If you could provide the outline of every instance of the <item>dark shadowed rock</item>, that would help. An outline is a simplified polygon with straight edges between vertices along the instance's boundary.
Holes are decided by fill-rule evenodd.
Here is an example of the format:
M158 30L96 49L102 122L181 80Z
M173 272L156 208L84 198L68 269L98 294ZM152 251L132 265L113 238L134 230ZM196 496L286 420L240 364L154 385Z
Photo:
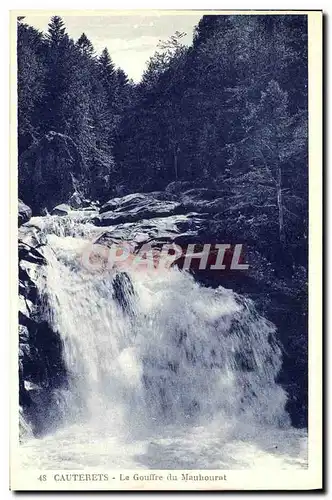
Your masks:
M197 214L192 213L184 215L175 215L150 219L145 219L135 223L127 223L119 224L115 227L105 228L105 231L94 243L107 246L123 241L129 242L135 248L139 248L146 243L151 243L156 247L160 246L165 243L171 243L184 244L198 241L199 235L203 230L206 225L206 221Z
M101 207L99 215L94 219L94 223L99 226L108 226L126 223L132 223L140 221L160 217L165 217L173 215L186 214L189 212L194 212L202 214L213 214L222 213L225 209L225 202L217 190L205 188L188 189L191 183L181 183L183 190L177 194L173 194L169 192L136 193L125 196L121 198L115 198L109 201Z
M18 202L18 225L19 227L23 224L29 221L32 215L32 213L31 208L24 203L23 202L23 201L19 199Z
M32 224L32 221L29 221L29 223L24 225L19 228L18 232L19 242L24 243L36 249L42 246L46 243L46 237L38 227Z
M39 251L32 247L22 242L19 242L18 246L19 256L19 260L21 261L23 260L31 263L38 264L46 264L46 261L44 257Z
M68 215L71 210L71 208L69 205L65 204L59 204L61 205L57 205L52 211L52 215L58 215L63 216Z
M134 209L141 208L145 206L149 206L151 211L154 204L159 205L157 202L170 202L174 201L174 197L162 191L155 191L148 193L135 193L124 196L111 199L100 208L100 214L113 211L118 212L129 212Z
M100 210L100 214L94 219L94 223L99 226L107 226L116 225L124 223L132 223L147 219L169 216L179 214L183 212L183 208L181 204L175 201L159 198L165 198L165 196L162 197L159 192L145 194L137 193L132 195L128 195L122 198L115 198L104 205Z
M207 188L201 187L203 188L194 188L186 190L180 194L182 200L183 199L190 199L193 201L213 201L220 197L220 193L219 191L215 189Z
M167 185L165 189L166 193L176 195L178 195L189 189L197 187L197 183L193 181L174 181Z
M71 196L68 201L68 202L71 208L78 209L84 206L85 202L85 201L81 195L76 191L71 195Z
M18 286L19 298L18 318L19 328L19 401L24 421L28 422L34 436L43 432L43 419L39 419L41 410L50 411L45 407L41 407L40 398L52 398L52 389L62 385L65 377L65 369L63 361L61 340L58 333L54 331L43 317L43 299L38 291L37 280L47 263L41 252L44 245L41 231L31 223L19 228L18 254L19 262L19 268L18 272L19 280ZM55 416L57 407L53 405Z
M45 208L49 210L66 200L68 200L75 190L75 183L74 179L78 178L82 170L84 162L78 146L72 138L64 134L53 131L49 131L20 155L19 160L19 192L23 199L28 202L32 209L34 214L41 214Z
M133 302L135 298L135 294L132 282L129 275L125 272L121 272L116 275L112 282L113 288L113 297L126 314L131 314L133 311Z
M128 210L135 207L135 206L139 205L146 200L146 195L139 193L134 193L121 197L113 198L103 205L100 209L100 214L118 209L124 210L124 209Z

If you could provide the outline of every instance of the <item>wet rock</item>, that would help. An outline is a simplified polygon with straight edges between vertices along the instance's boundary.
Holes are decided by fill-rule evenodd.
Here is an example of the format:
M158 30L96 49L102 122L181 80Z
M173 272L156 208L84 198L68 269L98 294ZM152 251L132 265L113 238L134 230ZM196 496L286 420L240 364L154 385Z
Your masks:
M27 343L29 339L29 331L27 327L28 326L23 325L19 325L19 335L20 343Z
M19 227L23 224L29 221L32 215L32 212L30 207L26 205L23 201L19 199L18 202L18 225Z
M174 197L163 191L156 191L148 193L137 193L129 194L125 196L111 199L100 208L100 214L107 212L113 211L120 212L126 212L131 210L137 207L142 207L147 204L154 205L152 204L158 201L174 201Z
M124 210L124 209L128 210L140 204L146 200L146 195L139 193L134 193L121 197L113 198L103 205L100 209L100 214L118 209Z
M225 208L225 202L219 191L212 189L204 188L188 189L192 183L181 183L183 189L180 193L166 192L136 193L119 198L115 198L109 201L101 207L99 215L94 219L94 223L99 226L109 226L127 223L132 223L153 218L184 214L190 212L194 212L207 215L212 214L219 214L223 212Z
M135 292L131 280L129 276L126 272L121 272L116 275L112 283L113 287L113 297L118 303L123 310L129 314L133 313L133 303Z
M140 221L144 219L150 219L160 217L166 217L171 215L180 214L183 212L183 208L180 203L172 200L160 200L156 198L154 193L149 194L141 194L129 195L121 199L117 199L111 200L101 208L100 213L94 220L95 225L106 226L116 225L124 223L132 223Z
M33 225L32 221L30 221L19 228L18 233L18 237L19 243L23 243L31 247L36 249L46 244L46 236L41 232L39 228Z
M133 247L139 249L144 243L149 243L155 247L161 246L165 243L187 244L192 241L197 241L197 236L203 229L206 221L197 214L188 214L186 215L176 215L145 220L134 223L127 223L119 224L115 227L105 228L105 232L94 241L97 244L108 246L123 241L130 243Z
M22 437L31 426L31 431L35 436L39 431L39 419L41 412L48 411L40 406L40 401L53 401L53 393L55 389L63 384L65 369L62 354L62 344L58 333L53 331L43 316L43 300L38 291L37 281L43 274L43 268L48 264L41 252L44 244L41 240L41 232L37 227L25 225L19 228L18 254L19 262L19 305L18 318L19 348L18 352L19 360L19 403L21 407L23 425L21 425Z
M76 191L71 195L71 196L68 201L68 203L72 208L77 209L81 208L85 205L85 201L83 197Z
M56 215L65 216L69 214L71 210L71 208L69 205L65 204L59 204L61 205L57 205L52 211L52 215Z
M30 317L30 314L32 310L33 305L31 301L22 295L19 295L19 312L28 317Z
M46 264L46 261L44 257L39 251L27 244L19 241L18 247L19 259L21 262L22 260L36 264L40 264L41 265Z

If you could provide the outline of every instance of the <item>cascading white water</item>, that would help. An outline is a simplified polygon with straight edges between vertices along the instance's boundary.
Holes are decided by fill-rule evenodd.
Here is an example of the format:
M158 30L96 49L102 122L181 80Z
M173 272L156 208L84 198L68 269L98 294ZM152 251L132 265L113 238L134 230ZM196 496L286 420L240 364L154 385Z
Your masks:
M259 315L250 301L220 286L217 290L201 287L191 275L175 268L158 274L128 269L126 273L107 270L92 272L81 263L93 230L90 225L68 224L65 218L53 218L43 225L47 243L44 252L48 264L38 280L39 289L44 291L48 321L61 336L69 383L66 391L69 395L67 417L73 451L82 441L82 428L91 438L84 443L109 442L107 463L114 467L229 468L242 468L241 461L235 456L243 452L227 449L236 442L246 443L246 449L257 446L261 436L271 440L268 457L273 449L283 449L283 441L293 443L284 462L290 466L305 466L305 458L300 450L305 438L290 427L288 415L285 411L286 393L274 381L281 366L281 352L275 341L275 327ZM66 425L51 437L44 437L44 443L68 441ZM141 460L134 459L139 442L142 447L143 436L149 448L155 442L156 452L143 452ZM118 439L127 444L126 458L116 455L113 463L114 443ZM196 432L204 436L204 449L195 450ZM194 437L187 458L178 459L187 447L189 435ZM97 453L101 462L105 463L105 451ZM29 443L26 447L35 454L34 444ZM158 457L158 446L167 454Z

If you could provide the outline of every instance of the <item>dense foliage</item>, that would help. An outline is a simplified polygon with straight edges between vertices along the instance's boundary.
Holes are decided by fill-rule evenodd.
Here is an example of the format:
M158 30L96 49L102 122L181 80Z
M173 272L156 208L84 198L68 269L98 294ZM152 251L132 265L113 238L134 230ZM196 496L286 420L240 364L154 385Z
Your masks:
M192 47L181 44L183 33L176 32L168 41L161 43L158 51L150 60L139 84L134 85L121 69L116 69L106 47L99 57L84 32L76 43L68 36L62 19L56 16L50 20L48 32L44 34L29 26L21 18L18 24L18 71L20 195L37 211L50 207L52 192L61 194L61 201L75 189L87 196L104 200L114 194L163 189L172 181L187 181L223 190L235 224L240 232L268 232L273 241L289 247L302 241L305 248L307 217L307 51L306 16L204 16L195 30ZM301 252L301 261L307 257ZM42 195L47 191L48 200Z
M63 194L78 189L94 198L105 196L113 182L111 178L115 168L113 151L116 129L131 95L133 86L123 71L116 69L106 48L99 57L95 53L92 45L84 33L75 44L68 36L63 21L56 16L50 20L48 32L44 34L27 25L21 20L18 25L18 137L20 194L37 211L49 206L57 192Z

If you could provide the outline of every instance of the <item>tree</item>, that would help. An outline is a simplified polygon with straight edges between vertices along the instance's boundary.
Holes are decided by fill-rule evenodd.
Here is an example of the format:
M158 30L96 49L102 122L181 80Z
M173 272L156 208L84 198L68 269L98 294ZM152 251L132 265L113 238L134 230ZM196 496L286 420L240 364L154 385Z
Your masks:
M135 86L121 68L116 68L106 47L98 58L84 32L75 44L68 36L63 20L57 16L51 18L47 34L43 37L19 21L21 44L17 53L20 59L19 92L19 122L20 152L52 131L69 137L77 144L84 163L82 180L86 190L92 192L98 183L98 193L108 190L111 177L114 183L127 184L128 189L162 189L173 180L197 180L219 186L231 178L241 181L242 190L232 187L238 198L230 200L231 207L253 212L262 227L266 227L257 213L259 206L268 212L269 227L278 228L278 240L283 247L294 227L294 220L305 210L298 199L305 198L307 180L304 166L307 162L306 139L307 90L306 85L306 16L203 16L195 32L193 45L189 48L183 45L184 32L177 32L166 41L160 41L156 53L149 60L141 82ZM301 182L295 182L292 168L301 170ZM33 88L34 97L29 99L29 87ZM304 227L298 224L299 232L304 232ZM251 200L245 192L251 192Z
M43 38L42 33L26 24L22 23L23 18L21 18L18 24L17 39L17 53L18 75L17 89L18 91L18 146L19 154L37 140L40 135L41 124L38 110L43 101L45 94L44 78L45 72L45 63L41 56L43 49Z
M113 82L115 75L115 67L108 50L105 46L99 58L99 61L101 69L101 73L102 77L105 82Z
M113 62L107 48L104 48L98 60L100 77L100 80L105 90L106 94L106 98L109 106L112 110L114 115L116 112L116 103L119 85L118 82L118 76Z
M180 57L184 53L185 49L184 45L180 41L187 33L176 31L168 40L164 41L159 40L158 49L155 53L149 60L147 64L147 69L143 72L141 87L145 89L150 88L157 84L162 74L166 72L169 69L170 65L174 63L175 59Z
M57 16L53 16L50 21L48 25L48 32L46 36L46 38L52 46L57 46L61 45L61 44L65 38L66 30L64 23L61 17Z
M268 178L274 183L276 196L276 200L278 211L278 217L279 237L282 247L285 247L286 242L285 219L285 208L283 192L283 180L285 176L284 170L292 157L298 153L298 146L293 139L293 121L288 110L288 93L282 90L277 82L273 80L267 86L266 90L262 93L260 101L258 105L251 108L250 116L248 118L248 130L251 134L250 142L255 151L255 157L260 156Z
M57 16L53 16L48 26L48 31L45 37L47 42L45 50L46 69L45 76L45 92L46 94L43 106L40 110L40 116L44 124L44 133L48 133L51 130L67 134L69 133L68 122L71 118L72 114L72 108L68 109L67 105L68 99L68 89L72 84L75 72L75 67L77 63L77 53L74 42L69 37L62 19Z
M94 56L94 50L93 46L91 42L83 32L82 34L76 43L76 45L80 51L82 55L83 55L90 58Z

